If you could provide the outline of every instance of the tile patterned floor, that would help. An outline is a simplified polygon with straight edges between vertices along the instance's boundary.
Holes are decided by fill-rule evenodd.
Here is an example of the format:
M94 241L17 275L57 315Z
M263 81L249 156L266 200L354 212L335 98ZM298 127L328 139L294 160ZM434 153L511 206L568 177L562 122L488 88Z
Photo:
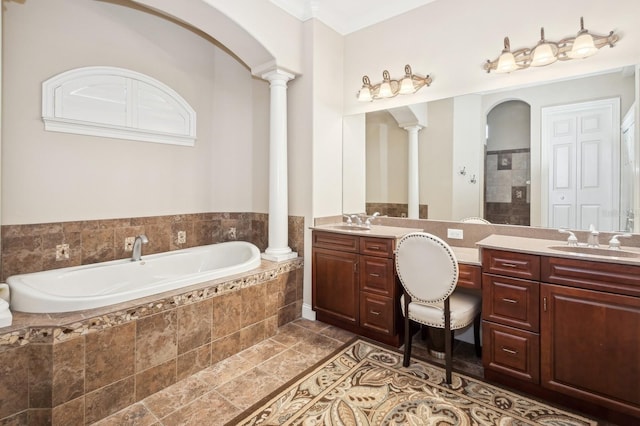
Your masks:
M204 425L223 425L266 396L331 353L355 336L351 333L323 323L301 319L280 328L276 335L189 377L126 408L94 424L94 426L136 425L143 426ZM457 344L454 350L454 367L469 374L482 376L481 361L473 355L473 345ZM413 354L432 361L443 362L430 356L418 333L414 339Z

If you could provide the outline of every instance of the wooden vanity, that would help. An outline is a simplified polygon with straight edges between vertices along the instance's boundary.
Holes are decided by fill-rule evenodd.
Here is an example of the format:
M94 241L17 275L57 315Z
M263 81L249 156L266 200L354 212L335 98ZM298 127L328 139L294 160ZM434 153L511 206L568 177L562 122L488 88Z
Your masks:
M630 420L640 418L640 264L614 258L609 259L556 255L545 250L527 252L527 245L514 239L512 249L506 249L505 237L500 237L502 244L482 242L483 286L483 361L485 378L574 407L597 416L625 424Z
M315 229L312 233L312 301L317 320L328 323L384 343L398 347L402 344L402 317L399 301L402 291L401 285L396 277L395 271L394 252L397 240L403 235L409 232L422 230L416 229L385 227L375 227L373 233L341 232L334 232ZM479 265L460 263L458 286L477 289L481 288L481 270Z

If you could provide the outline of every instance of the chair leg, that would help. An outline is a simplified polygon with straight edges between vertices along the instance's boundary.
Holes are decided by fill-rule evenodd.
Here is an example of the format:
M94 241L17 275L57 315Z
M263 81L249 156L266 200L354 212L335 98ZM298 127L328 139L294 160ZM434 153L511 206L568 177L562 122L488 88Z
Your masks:
M444 303L445 307L444 318L445 326L445 369L446 375L445 379L447 384L451 384L452 380L451 376L452 374L452 341L451 330L450 311L450 307L449 298L447 298Z
M412 340L412 334L410 330L411 326L411 322L408 317L408 315L405 315L405 334L403 366L408 368L410 361L411 350Z
M480 335L481 317L481 313L480 313L475 317L474 322L474 340L475 352L477 357L480 358L482 357L482 349L480 341Z

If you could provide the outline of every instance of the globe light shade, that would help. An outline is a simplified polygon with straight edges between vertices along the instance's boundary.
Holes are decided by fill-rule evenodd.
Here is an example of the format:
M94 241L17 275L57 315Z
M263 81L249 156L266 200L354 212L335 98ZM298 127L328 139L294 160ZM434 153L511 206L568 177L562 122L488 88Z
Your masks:
M548 65L557 61L556 51L557 49L549 43L539 43L534 49L532 55L531 66L543 66Z
M496 72L501 73L508 73L516 70L518 67L516 63L514 55L510 52L503 52L499 58L497 63Z

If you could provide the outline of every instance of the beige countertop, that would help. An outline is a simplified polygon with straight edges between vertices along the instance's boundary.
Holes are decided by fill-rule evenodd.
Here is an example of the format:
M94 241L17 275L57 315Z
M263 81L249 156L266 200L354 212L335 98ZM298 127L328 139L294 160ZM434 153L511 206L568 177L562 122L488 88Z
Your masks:
M313 226L311 229L321 231L326 231L345 234L386 238L399 238L411 232L423 232L423 229L415 228L409 228L378 225L371 225L369 229L365 229L354 226L350 227L344 223L339 223Z
M343 223L334 223L332 224L319 225L311 227L312 230L325 231L346 234L387 238L394 238L398 239L411 232L424 232L424 229L387 226L379 225L373 225L368 230L355 227L350 228ZM479 250L475 248L451 246L459 263L475 265L480 265Z
M600 262L634 265L640 266L640 249L636 247L624 246L625 240L620 238L621 245L621 250L617 251L609 249L607 244L600 244L599 248L595 249L590 249L582 244L578 247L574 248L569 247L566 241L552 240L522 237L499 235L493 234L477 242L477 247L503 250L547 256L586 260Z
M452 249L457 259L458 263L481 266L481 260L479 254L479 249L475 248L463 247L451 246Z

